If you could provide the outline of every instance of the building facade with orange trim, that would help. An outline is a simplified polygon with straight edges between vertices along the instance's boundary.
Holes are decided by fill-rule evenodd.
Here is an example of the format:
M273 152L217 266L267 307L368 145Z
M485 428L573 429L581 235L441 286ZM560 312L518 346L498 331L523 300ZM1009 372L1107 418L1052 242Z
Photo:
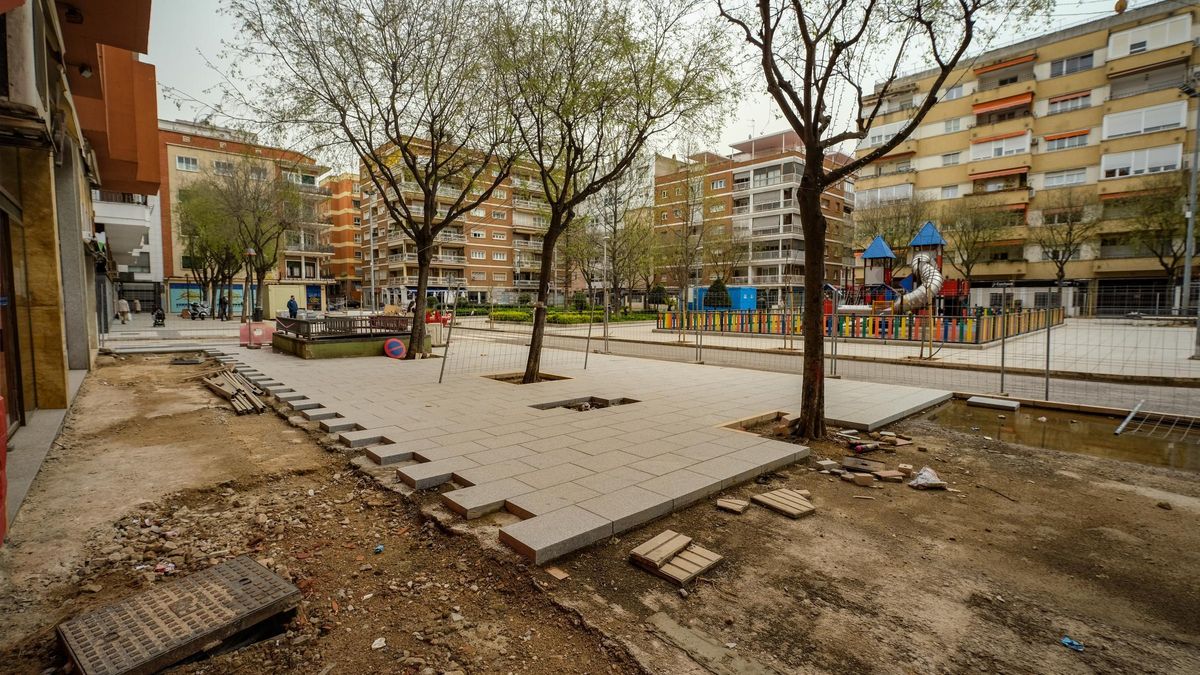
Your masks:
M1057 190L1074 189L1090 194L1092 217L1100 219L1096 236L1073 254L1065 272L1074 287L1066 292L1068 306L1086 314L1104 305L1144 311L1171 305L1179 299L1158 259L1132 239L1137 217L1121 199L1141 193L1158 173L1188 177L1198 100L1181 92L1178 85L1200 78L1200 7L1168 0L982 53L951 75L940 91L931 92L932 70L896 80L881 103L881 113L857 153L861 156L887 140L906 124L918 103L933 94L939 99L911 137L858 175L858 208L917 198L930 202L931 218L937 222L942 207L965 200L1012 212L1014 225L986 251L985 262L975 267L972 303L986 305L1001 294L986 287L1001 281L1016 281L1015 296L1031 307L1048 301L1044 287L1056 277L1055 253L1036 245L1036 229L1049 221ZM951 277L962 277L949 263L944 271ZM870 106L879 99L878 92L863 99ZM896 248L908 242L887 242Z

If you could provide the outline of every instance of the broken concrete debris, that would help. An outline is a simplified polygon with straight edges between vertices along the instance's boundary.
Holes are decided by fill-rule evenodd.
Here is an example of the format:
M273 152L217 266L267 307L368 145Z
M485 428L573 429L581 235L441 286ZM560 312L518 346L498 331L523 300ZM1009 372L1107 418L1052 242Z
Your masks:
M1020 407L1020 402L1014 400L988 397L978 396L974 396L967 399L967 406L982 407L1016 412Z
M897 470L906 476L910 476L914 474L914 470L913 465L909 464L902 463L897 465Z
M823 459L815 461L816 468L821 471L831 471L837 469L839 466L838 462L827 459Z
M907 475L902 472L897 470L887 470L874 472L873 475L881 481L898 483L903 481L904 477Z
M874 484L875 478L872 474L860 473L852 473L851 478L852 482L859 486L868 486Z
M869 473L875 471L886 470L887 466L883 462L872 460L863 459L858 457L846 456L841 460L841 466L846 469L852 471Z

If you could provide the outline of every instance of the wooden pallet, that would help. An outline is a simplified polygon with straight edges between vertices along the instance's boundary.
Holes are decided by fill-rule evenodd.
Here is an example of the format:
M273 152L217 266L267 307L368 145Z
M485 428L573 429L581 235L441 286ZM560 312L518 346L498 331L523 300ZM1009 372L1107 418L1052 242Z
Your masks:
M749 502L744 500L728 498L719 498L716 503L717 507L723 510L738 514L742 513L749 507Z
M632 550L629 556L634 563L653 571L661 568L674 556L691 544L693 538L667 530Z
M808 498L807 491L799 491L787 489L780 489L753 496L752 500L756 503L795 519L810 515L815 512L815 508Z
M661 576L670 580L681 586L685 585L723 560L722 556L695 544L691 544L667 561L657 572Z

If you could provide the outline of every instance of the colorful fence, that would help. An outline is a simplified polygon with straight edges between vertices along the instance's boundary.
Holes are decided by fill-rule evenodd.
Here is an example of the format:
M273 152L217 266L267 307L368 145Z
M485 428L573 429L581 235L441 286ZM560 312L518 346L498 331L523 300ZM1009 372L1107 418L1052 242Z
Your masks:
M999 340L1006 327L1009 338L1045 328L1048 316L1055 326L1063 323L1064 309L1057 308L1049 310L1024 310L1003 315L959 316L932 316L933 340L940 343L981 344ZM801 314L766 311L707 311L682 313L678 312L660 313L657 319L657 329L678 330L685 320L687 331L776 335L792 334L797 336L803 331ZM913 341L929 340L930 317L917 315L891 316L872 316L838 315L836 334L843 338ZM834 317L827 314L825 318L825 336L834 334Z

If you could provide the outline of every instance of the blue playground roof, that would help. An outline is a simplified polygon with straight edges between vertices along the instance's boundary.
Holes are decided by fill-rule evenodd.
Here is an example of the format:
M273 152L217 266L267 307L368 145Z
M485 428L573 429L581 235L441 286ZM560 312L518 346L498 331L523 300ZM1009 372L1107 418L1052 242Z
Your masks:
M862 256L863 260L874 259L894 259L896 256L884 240L881 235L877 235L865 250Z
M910 243L910 247L927 246L947 246L946 242L932 221L927 221L913 239Z

